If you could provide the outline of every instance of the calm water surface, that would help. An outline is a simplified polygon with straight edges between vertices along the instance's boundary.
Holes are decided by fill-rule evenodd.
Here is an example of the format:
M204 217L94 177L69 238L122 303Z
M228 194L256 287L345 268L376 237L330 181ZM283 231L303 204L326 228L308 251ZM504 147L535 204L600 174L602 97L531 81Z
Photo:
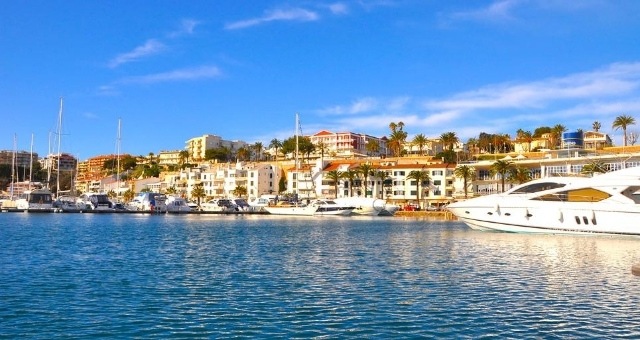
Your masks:
M459 223L393 218L296 218L216 216L161 216L82 214L48 214L0 213L0 338L229 338L416 338L640 338L640 278L630 274L631 265L640 262L640 239L631 239L490 233L473 231Z

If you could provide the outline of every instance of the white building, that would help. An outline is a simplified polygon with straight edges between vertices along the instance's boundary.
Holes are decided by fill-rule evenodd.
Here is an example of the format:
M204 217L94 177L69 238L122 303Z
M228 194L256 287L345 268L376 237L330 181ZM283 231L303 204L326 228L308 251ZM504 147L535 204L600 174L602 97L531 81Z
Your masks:
M189 153L190 160L198 161L205 160L206 150L220 148L224 147L230 150L234 154L240 148L249 146L245 141L227 141L216 135L207 134L200 137L196 137L186 141L186 149Z

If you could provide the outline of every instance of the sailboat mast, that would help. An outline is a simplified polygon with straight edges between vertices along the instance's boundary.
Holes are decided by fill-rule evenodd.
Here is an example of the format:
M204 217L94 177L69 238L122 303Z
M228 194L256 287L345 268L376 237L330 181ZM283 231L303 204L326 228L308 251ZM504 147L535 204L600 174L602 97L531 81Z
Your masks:
M62 124L63 104L63 99L61 96L60 101L60 105L59 116L57 136L57 176L56 181L57 179L56 186L56 197L59 197L60 187L60 176L61 178L60 169L60 160L61 156L60 152L61 144Z
M117 183L116 196L119 197L120 193L120 173L119 175L120 167L120 151L121 131L121 119L118 119L117 141L116 149L117 155L116 175Z
M17 143L17 136L18 135L14 134L13 145L14 143L14 150L12 158L12 163L11 170L12 168L11 176L10 197L11 200L13 200L14 187L15 177L16 163Z
M33 160L33 147L34 137L33 132L31 136L30 155L29 176L29 183L28 187L30 191L31 190L32 180Z

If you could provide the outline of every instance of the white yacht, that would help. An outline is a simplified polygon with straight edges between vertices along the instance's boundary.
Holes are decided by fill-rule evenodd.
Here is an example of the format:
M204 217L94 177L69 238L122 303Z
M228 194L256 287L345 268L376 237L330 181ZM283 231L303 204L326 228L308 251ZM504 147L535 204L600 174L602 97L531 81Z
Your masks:
M187 213L191 212L192 208L188 205L186 200L180 197L174 196L168 196L167 200L166 201L166 209L168 213Z
M145 192L137 194L131 202L129 202L127 207L129 210L149 212L162 213L166 212L167 210L166 202L167 198L165 195L159 193Z
M101 211L114 211L114 206L113 202L109 199L108 195L104 193L85 193L80 195L78 199L79 202L84 204L88 210Z
M333 200L337 203L343 205L354 206L353 214L367 216L393 216L400 208L396 205L387 203L385 200L381 199L366 197L345 197L343 198L337 198Z
M16 204L16 208L20 210L24 210L30 212L54 212L52 193L47 189L35 189L33 190L28 190L23 192L15 202Z
M269 214L276 215L282 215L305 216L313 216L317 210L319 206L317 205L307 205L291 203L284 201L278 202L278 204L264 207L264 208Z
M479 197L450 204L448 208L456 217L474 229L512 232L543 233L552 233L626 235L640 235L640 167L634 167L589 177L550 177L534 180L515 187L503 193Z
M201 204L200 207L201 211L206 212L232 212L236 211L236 207L234 202L230 199L213 199Z
M332 200L326 199L317 199L310 202L310 205L318 207L313 215L323 215L346 216L351 215L355 207L347 205L339 204Z

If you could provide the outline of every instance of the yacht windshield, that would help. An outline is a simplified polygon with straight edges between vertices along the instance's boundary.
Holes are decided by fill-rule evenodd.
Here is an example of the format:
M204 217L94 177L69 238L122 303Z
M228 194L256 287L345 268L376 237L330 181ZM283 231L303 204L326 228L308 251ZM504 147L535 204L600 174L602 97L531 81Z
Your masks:
M538 182L540 183L535 183L528 185L526 185L513 191L512 194L522 194L539 192L563 187L566 185L562 183L550 182Z

